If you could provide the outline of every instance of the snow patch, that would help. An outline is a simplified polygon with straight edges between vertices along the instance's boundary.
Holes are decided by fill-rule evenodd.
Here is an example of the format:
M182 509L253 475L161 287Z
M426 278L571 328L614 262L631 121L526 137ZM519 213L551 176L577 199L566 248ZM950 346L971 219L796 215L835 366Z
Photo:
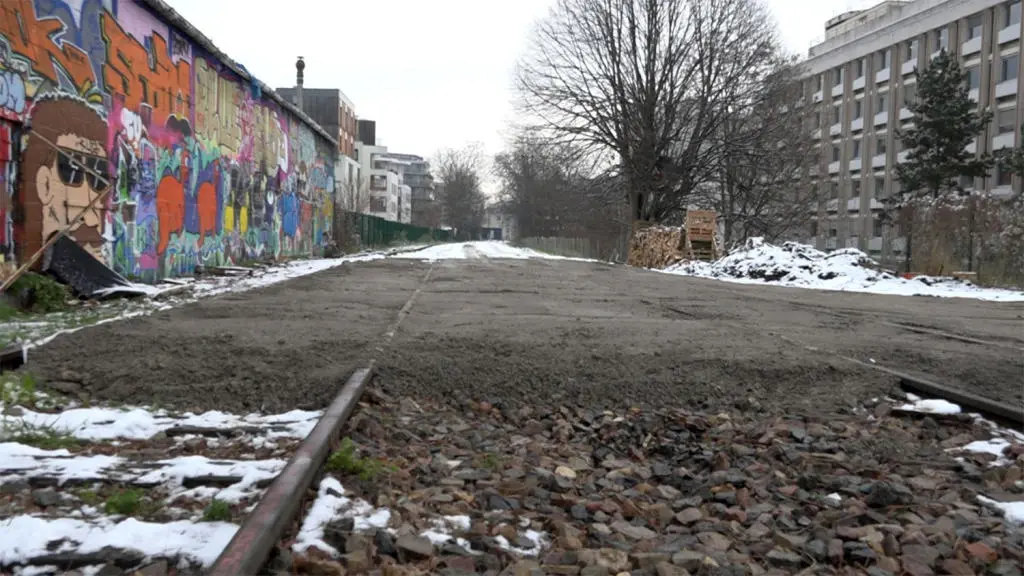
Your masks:
M596 260L560 256L536 251L531 249L513 246L506 242L498 241L477 241L460 243L442 244L418 251L393 255L394 258L429 261L446 260L458 260L483 258L504 259L539 259L596 262Z
M1015 524L1024 524L1024 501L1004 502L999 502L986 497L979 495L978 500L983 503L990 506L1003 511L1006 519Z
M878 270L878 264L862 251L848 248L826 253L804 244L789 241L779 246L767 243L761 238L750 238L743 247L714 262L684 262L662 270L666 273L714 279L739 283L766 284L814 289L911 296L961 297L995 301L1024 301L1024 292L978 287L968 282L951 278L922 276L906 279Z
M959 405L951 403L942 399L922 399L918 398L910 402L899 407L900 410L911 411L925 413L953 415L961 413L961 409Z
M353 518L355 531L365 531L375 528L385 528L390 520L391 515L389 510L376 508L361 499L353 499L345 496L345 489L337 479L332 477L325 477L320 484L317 497L308 510L291 549L297 553L304 553L311 547L334 556L342 553L323 541L325 526L335 520L342 518Z
M108 547L123 550L136 551L149 557L165 557L180 556L204 566L211 565L233 537L238 528L235 524L216 522L197 523L182 521L162 524L139 521L131 518L119 521L104 517L86 521L67 518L48 519L25 515L0 520L0 565L22 564L32 558L58 552L94 553ZM62 542L56 549L48 549L49 543Z

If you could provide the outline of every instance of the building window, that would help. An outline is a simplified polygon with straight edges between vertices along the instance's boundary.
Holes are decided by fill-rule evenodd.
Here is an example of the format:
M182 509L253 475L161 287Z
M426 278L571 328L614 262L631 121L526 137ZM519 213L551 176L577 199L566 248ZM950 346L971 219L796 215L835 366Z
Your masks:
M837 124L841 122L842 116L842 105L834 105L832 111L833 109L832 120L832 124Z
M1017 124L1016 117L1017 110L1014 108L999 110L997 116L997 126L998 134L1002 134L1015 132Z
M903 90L904 99L903 97L904 105L906 106L916 101L916 84L910 84L904 85Z
M873 237L881 237L883 234L883 222L877 218L873 220Z
M1010 186L1012 183L1012 172L1009 170L1001 166L997 166L996 171L997 171L996 184L998 186Z
M876 54L876 68L879 70L884 70L890 68L891 62L891 49L886 49L877 53Z
M944 27L937 29L934 33L934 39L935 43L934 47L934 51L937 52L948 48L949 32L948 27Z
M1001 62L1000 81L1016 80L1018 76L1019 58L1019 54L1014 54L1002 58Z
M863 78L865 71L865 59L860 59L855 62L855 78Z
M978 89L980 86L980 72L981 74L980 66L975 66L967 69L966 73L967 75L967 79L968 89Z
M823 83L823 75L818 75L815 80L816 80L816 90L814 91L818 92L822 91Z
M881 155L886 153L887 149L887 139L884 137L876 138L875 151L875 155Z
M874 194L875 198L880 198L884 195L885 185L885 181L884 177L876 177L874 180Z
M839 187L838 182L833 181L829 183L829 195L830 199L837 199L838 197Z
M813 237L817 237L818 235L818 225L817 221L811 221L810 224L810 236Z
M918 40L914 39L906 42L906 57L904 62L910 62L916 60L918 53Z
M851 198L856 198L860 196L861 192L861 180L851 180Z
M876 109L876 113L883 113L888 112L888 99L887 94L879 94L877 98Z
M1022 4L1021 0L1016 0L1003 5L1003 17L1004 27L1008 27L1021 24L1021 12Z
M862 117L863 109L863 100L856 100L854 103L854 114L853 118L858 119Z
M860 158L861 146L862 140L853 140L852 156L851 157L855 159Z
M982 14L976 14L969 17L967 21L967 36L966 40L971 40L981 36L983 27L982 18Z
M835 68L833 74L834 86L842 86L844 79L844 70L842 66Z
M832 150L832 162L838 162L841 157L841 149L839 146L833 145Z

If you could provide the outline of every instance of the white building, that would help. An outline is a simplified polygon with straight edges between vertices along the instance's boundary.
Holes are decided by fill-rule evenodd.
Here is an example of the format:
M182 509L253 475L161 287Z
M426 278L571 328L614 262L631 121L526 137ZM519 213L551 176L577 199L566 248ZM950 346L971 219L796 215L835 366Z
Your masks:
M361 171L367 177L369 201L368 213L392 221L406 223L411 222L412 208L411 187L404 184L403 180L405 167L409 165L409 161L389 155L385 146L373 146L360 142L356 142L356 153Z

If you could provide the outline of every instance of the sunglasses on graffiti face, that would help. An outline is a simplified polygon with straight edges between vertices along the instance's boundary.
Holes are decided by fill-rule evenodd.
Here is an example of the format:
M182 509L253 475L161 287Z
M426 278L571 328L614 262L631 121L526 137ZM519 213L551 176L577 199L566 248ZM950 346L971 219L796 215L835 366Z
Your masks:
M89 188L96 192L104 192L110 183L105 179L108 173L109 164L105 158L86 154L65 148L61 148L58 161L58 174L60 179L65 185L78 187L87 180ZM86 171L91 170L95 175ZM98 175L104 177L102 180Z

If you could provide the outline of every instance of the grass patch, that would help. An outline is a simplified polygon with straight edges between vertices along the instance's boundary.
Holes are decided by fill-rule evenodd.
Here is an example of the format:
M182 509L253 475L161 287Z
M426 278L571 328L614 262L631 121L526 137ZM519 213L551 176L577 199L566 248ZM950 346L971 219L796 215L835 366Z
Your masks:
M85 505L94 506L98 506L103 500L102 496L95 489L81 489L76 494L77 498Z
M160 507L157 503L147 500L143 490L135 488L118 490L109 496L104 503L103 509L106 514L111 515L136 516L144 516L156 511Z
M490 453L486 453L477 457L474 464L476 468L493 470L499 467L501 463L500 459L496 454Z
M34 376L26 372L20 373L9 373L0 375L0 402L4 407L21 406L33 409L36 405L38 386Z
M19 277L10 287L8 293L16 297L20 306L27 312L42 314L64 310L68 308L68 300L72 297L69 288L59 283L49 276L28 272Z
M380 460L369 458L361 458L356 453L356 446L350 438L346 437L341 442L339 449L332 453L327 460L326 469L330 471L357 476L364 481L370 481L382 474L388 474L397 471L396 467Z
M57 450L64 449L71 450L80 447L83 442L67 433L58 431L51 428L32 428L25 426L22 430L11 433L0 433L5 441L14 442L46 450Z
M214 498L205 509L202 516L201 521L206 522L228 522L231 518L231 509L228 503Z

